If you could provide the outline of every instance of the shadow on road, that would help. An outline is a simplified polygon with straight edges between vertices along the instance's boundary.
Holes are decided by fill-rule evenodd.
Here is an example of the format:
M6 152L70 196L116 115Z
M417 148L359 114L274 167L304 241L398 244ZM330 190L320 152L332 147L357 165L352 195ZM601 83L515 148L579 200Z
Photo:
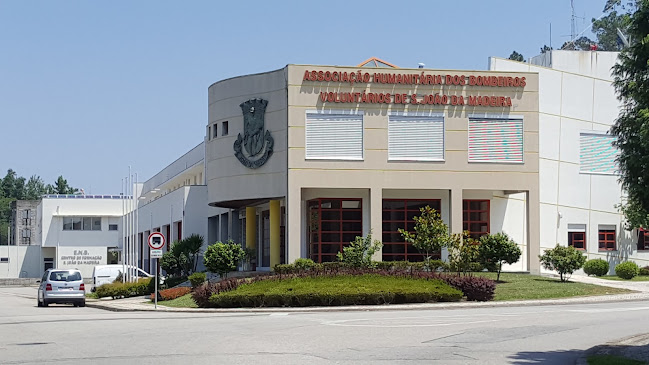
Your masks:
M536 352L526 351L528 352L519 352L509 357L512 361L511 364L567 364L574 363L574 361L582 355L583 351L581 350L564 350L560 351Z

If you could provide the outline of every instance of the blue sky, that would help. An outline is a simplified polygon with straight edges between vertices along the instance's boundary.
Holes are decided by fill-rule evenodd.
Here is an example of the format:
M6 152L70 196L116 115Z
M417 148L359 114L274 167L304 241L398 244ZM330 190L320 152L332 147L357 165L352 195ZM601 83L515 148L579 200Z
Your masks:
M0 0L0 176L12 167L21 176L39 175L47 182L53 182L58 175L65 176L70 184L93 194L119 193L129 165L145 180L202 141L207 119L207 87L216 81L233 76L279 69L289 63L308 64L355 65L373 55L402 67L417 67L417 62L424 62L427 68L486 70L488 56L507 57L515 49L527 58L538 54L541 46L550 43L550 22L552 26L552 46L556 48L569 39L571 19L570 0L523 1L519 0L483 1L333 1L46 1ZM578 32L587 27L591 18L601 15L606 0L574 0L576 11Z

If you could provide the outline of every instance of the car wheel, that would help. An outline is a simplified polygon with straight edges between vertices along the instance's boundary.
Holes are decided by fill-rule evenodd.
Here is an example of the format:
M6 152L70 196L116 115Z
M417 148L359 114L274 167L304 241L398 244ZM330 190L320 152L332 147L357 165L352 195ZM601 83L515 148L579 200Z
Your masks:
M43 307L43 305L39 299L37 297L37 306L39 307Z
M44 299L43 298L42 305L44 307L48 307L49 303Z
M85 307L85 300L79 303L78 304L79 307Z

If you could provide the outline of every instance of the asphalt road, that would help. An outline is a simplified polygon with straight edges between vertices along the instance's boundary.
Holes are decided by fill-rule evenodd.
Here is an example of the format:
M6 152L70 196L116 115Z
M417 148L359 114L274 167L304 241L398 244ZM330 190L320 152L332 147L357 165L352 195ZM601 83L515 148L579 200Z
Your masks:
M43 363L68 364L394 364L572 364L582 351L598 344L635 334L649 332L649 302L630 302L530 307L475 308L467 309L346 312L247 314L126 312L108 312L100 309L55 305L45 308L36 307L35 288L0 288L0 364L30 364Z

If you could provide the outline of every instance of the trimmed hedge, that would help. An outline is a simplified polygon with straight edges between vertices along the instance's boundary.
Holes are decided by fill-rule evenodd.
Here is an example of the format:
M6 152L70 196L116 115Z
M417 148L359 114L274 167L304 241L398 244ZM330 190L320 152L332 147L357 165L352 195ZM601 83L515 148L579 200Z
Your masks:
M192 288L194 288L198 287L204 283L207 279L206 274L203 272L196 272L189 276L188 278L191 284Z
M615 274L621 278L629 280L638 275L639 269L636 263L631 261L627 261L619 264L615 266Z
M282 275L286 275L317 272L326 274L335 273L346 272L350 270L358 270L343 262L333 262L315 263L309 259L298 259L292 264L282 264L274 266L274 273ZM373 262L373 269L380 270L398 272L408 272L430 271L435 272L448 270L448 264L440 260L431 260L427 266L425 262L391 261L387 261ZM481 268L475 271L481 271Z
M125 283L117 282L98 286L95 292L98 298L107 297L111 297L114 299L123 297L142 296L152 293L150 286L151 279L147 278L148 279L141 279L137 282L129 283Z
M371 305L426 302L435 301L459 301L462 297L462 293L456 289L439 280L431 280L370 274L356 276L352 275L342 275L330 277L299 277L281 280L277 278L244 285L235 290L212 295L209 300L209 305L213 307L285 307L360 305Z
M192 290L188 287L177 287L179 288L174 288L166 289L159 291L159 300L170 300L178 298L187 294ZM151 294L150 297L151 300L154 300L154 294Z
M588 275L603 276L607 274L609 270L609 264L606 260L600 259L591 259L585 263L583 268L584 272Z

